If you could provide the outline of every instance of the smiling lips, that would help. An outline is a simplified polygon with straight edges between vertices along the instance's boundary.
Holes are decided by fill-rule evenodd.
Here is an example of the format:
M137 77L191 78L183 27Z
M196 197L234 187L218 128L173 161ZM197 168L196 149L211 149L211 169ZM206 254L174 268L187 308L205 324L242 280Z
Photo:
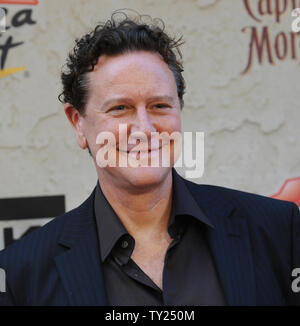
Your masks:
M117 150L120 152L127 152L128 154L131 153L144 153L148 152L148 153L159 150L162 148L160 147L158 148L149 149L139 150L129 150L125 151L120 149Z

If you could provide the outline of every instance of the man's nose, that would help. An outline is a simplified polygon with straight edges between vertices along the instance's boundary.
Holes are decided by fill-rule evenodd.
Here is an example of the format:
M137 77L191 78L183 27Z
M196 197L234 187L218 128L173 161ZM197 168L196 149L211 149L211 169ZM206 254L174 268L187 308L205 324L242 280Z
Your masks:
M138 132L143 132L147 137L151 137L151 132L155 132L156 130L153 119L144 107L141 107L136 110L135 120L132 123L131 129L131 133Z

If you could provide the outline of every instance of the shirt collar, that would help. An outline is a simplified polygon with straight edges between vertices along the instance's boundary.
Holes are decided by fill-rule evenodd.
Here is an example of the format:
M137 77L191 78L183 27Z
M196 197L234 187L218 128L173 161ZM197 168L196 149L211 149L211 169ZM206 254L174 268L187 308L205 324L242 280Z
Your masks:
M170 223L172 223L175 216L186 215L191 216L195 218L199 221L212 228L214 228L214 226L207 217L199 206L198 204L187 187L183 178L178 174L174 168L172 169L173 183L173 209L175 211L171 214Z
M96 189L94 206L98 235L100 243L100 252L102 261L104 261L111 251L117 242L123 235L128 234L126 229L107 200L102 191L98 180Z
M105 260L122 236L131 237L125 227L107 200L102 191L98 180L96 188L94 207L98 234L100 245L100 251L102 263ZM215 228L200 208L185 184L184 179L178 174L174 168L172 170L173 185L172 206L168 229L170 233L170 228L175 225L175 221L179 220L184 223L183 217L187 215L192 216L209 227ZM127 251L127 255L131 255L133 248L132 245Z

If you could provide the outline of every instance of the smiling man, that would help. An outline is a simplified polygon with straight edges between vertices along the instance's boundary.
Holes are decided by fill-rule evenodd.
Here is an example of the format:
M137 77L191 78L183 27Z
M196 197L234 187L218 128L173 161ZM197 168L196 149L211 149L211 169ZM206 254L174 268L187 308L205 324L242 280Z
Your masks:
M182 73L183 69L178 57L180 41L172 39L157 24L144 24L136 18L118 20L114 17L77 41L74 50L69 56L66 71L62 74L63 90L61 95L66 115L75 131L78 144L82 149L88 149L94 162L98 177L97 185L90 196L82 205L55 219L42 228L12 245L0 253L0 266L6 271L7 291L0 295L0 303L8 305L206 305L288 305L299 304L299 295L291 290L292 270L300 265L300 215L295 204L216 186L200 185L186 180L179 176L173 167L178 157L174 140L167 142L168 135L181 133L181 117L185 85ZM115 158L116 164L103 164L106 158L98 155L104 147L107 155ZM163 164L163 152L168 147L169 165ZM151 141L153 133L164 136L156 142ZM131 165L119 163L129 163L130 158L144 164ZM158 159L158 167L151 164L153 157ZM112 142L104 142L107 135L113 138ZM120 132L120 126L126 126L124 134Z

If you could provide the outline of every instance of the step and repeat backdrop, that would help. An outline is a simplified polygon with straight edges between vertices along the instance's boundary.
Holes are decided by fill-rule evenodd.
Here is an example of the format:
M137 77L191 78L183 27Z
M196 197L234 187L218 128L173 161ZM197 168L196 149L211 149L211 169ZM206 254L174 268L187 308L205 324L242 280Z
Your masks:
M94 165L89 155L76 145L75 137L57 97L61 91L60 74L68 53L74 45L74 40L93 28L98 22L107 20L114 10L125 8L134 9L140 13L163 19L167 31L174 36L182 35L185 43L182 47L185 77L187 88L182 116L184 131L205 132L205 167L203 177L191 180L198 183L219 185L295 202L300 206L300 18L300 0L73 0L50 0L6 1L0 0L0 217L0 250L59 215L77 206L91 193L97 181Z

